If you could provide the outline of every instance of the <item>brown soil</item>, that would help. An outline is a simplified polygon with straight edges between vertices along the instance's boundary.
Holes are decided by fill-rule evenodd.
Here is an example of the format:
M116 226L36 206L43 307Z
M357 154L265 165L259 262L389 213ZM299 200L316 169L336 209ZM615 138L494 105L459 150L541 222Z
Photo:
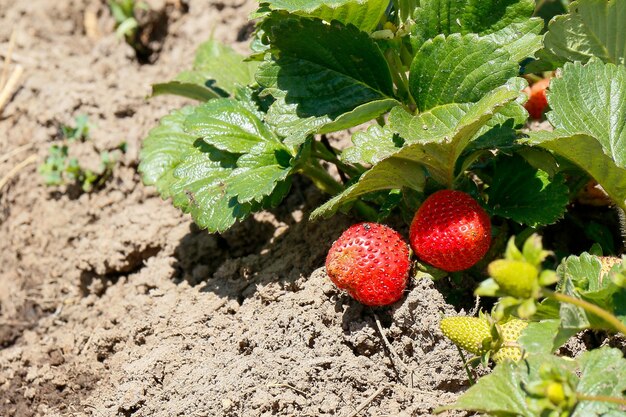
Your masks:
M439 317L454 312L429 280L414 280L405 299L388 309L367 309L335 290L322 270L326 249L352 220L341 216L316 224L307 222L307 213L325 198L306 182L298 182L282 208L257 215L218 237L196 229L190 220L142 184L136 170L141 139L168 110L184 104L183 100L160 97L146 102L151 83L167 80L192 62L195 47L211 35L243 52L247 47L247 16L257 3L243 0L188 1L188 9L172 1L151 1L153 26L144 39L151 52L139 60L134 51L114 34L112 18L104 1L0 0L0 57L5 58L12 29L18 34L12 60L26 69L21 86L0 117L0 156L29 143L31 147L0 164L0 177L32 153L39 160L23 169L0 192L0 417L13 416L414 416L431 415L434 407L450 402L468 383L456 350L438 332ZM60 141L60 125L71 124L78 113L89 115L91 140L72 145L72 151L84 164L97 166L96 152L113 149L126 140L128 149L104 186L91 193L80 193L74 187L46 188L35 167L44 160L50 145ZM375 320L379 321L395 353L385 346ZM358 414L355 409L373 394L377 394Z

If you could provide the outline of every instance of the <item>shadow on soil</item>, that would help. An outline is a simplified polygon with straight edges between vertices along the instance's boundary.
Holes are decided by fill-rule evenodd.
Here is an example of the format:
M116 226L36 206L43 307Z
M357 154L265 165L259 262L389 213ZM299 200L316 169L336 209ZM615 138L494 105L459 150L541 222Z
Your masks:
M237 300L241 303L256 292L258 287L270 282L278 282L286 289L297 291L294 284L301 276L308 276L317 268L323 265L328 248L346 226L355 221L344 216L336 216L332 219L310 223L308 216L311 210L326 199L306 180L297 177L290 193L282 204L266 216L251 217L235 225L223 234L211 234L192 225L188 234L183 237L175 251L177 275L172 278L177 282L187 281L192 286L201 285L200 290Z

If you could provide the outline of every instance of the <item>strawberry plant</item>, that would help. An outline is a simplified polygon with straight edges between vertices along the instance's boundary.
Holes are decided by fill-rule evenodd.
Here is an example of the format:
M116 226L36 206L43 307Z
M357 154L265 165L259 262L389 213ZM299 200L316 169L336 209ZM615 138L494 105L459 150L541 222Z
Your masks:
M626 360L620 350L607 346L585 352L575 359L566 359L553 354L573 335L588 328L626 335L626 266L620 258L600 257L586 253L565 258L555 271L541 269L542 260L549 254L542 247L541 240L536 234L527 239L521 252L510 240L504 259L493 261L489 266L490 278L482 282L475 292L480 295L501 297L494 309L494 317L501 319L516 315L531 320L527 322L514 318L500 326L505 344L494 347L486 318L454 317L442 320L442 330L454 343L473 353L483 355L491 350L496 352L492 357L498 365L491 373L478 381L453 404L439 410L456 409L472 410L498 416L518 415L523 416L592 416L607 415L622 416L626 414ZM556 281L556 289L551 288ZM493 391L497 387L497 396Z
M626 234L626 33L619 25L626 20L626 0L584 0L546 3L529 0L443 2L432 0L266 0L251 16L257 24L247 58L212 40L200 45L192 69L180 73L173 81L153 85L153 95L176 94L196 102L171 112L149 133L143 145L139 169L144 181L210 232L223 232L257 211L278 206L289 192L295 175L304 176L330 198L310 214L316 220L347 211L370 222L397 215L412 224L411 244L421 262L474 279L488 273L491 277L479 286L478 293L498 297L485 333L460 344L474 354L499 361L492 374L480 380L453 407L480 411L495 415L618 415L623 400L623 356L615 349L592 350L571 361L551 355L570 336L586 328L623 332L623 279L592 279L601 262L582 251L620 255ZM527 101L527 79L539 79L548 72L555 77L536 86L538 105ZM340 150L328 136L347 129L352 130L352 145ZM547 103L545 130L529 130L528 116L542 117ZM440 191L449 196L443 208L428 209ZM455 226L424 238L448 218L458 221ZM534 233L542 234L555 252L544 251ZM601 389L594 385L600 376L611 380ZM421 222L420 210L436 214ZM338 175L331 175L326 166L333 165ZM509 238L515 234L522 251ZM597 194L589 199L589 183ZM557 270L544 269L550 262ZM437 214L450 211L443 220Z

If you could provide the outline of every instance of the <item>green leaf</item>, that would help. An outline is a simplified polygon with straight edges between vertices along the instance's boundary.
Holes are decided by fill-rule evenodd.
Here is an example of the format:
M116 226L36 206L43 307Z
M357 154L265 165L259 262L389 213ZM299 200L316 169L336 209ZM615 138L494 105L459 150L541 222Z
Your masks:
M291 171L290 162L292 156L287 149L272 133L257 115L240 103L232 99L222 99L211 101L198 106L192 114L188 115L185 121L185 130L196 137L200 137L208 144L223 151L233 154L242 154L237 160L237 168L233 170L224 186L224 192L228 195L236 197L239 203L246 203L251 201L260 202L272 192L277 183L286 180Z
M569 279L577 290L587 291L590 290L597 290L603 287L599 286L602 267L599 257L584 253L579 256L570 256L563 261L559 267L558 273L564 278Z
M261 3L261 8L263 11L268 10L276 11L280 10L301 16L318 18L329 22L336 20L346 25L351 24L365 32L371 32L376 28L380 20L384 14L389 2L388 0L280 0L269 0Z
M525 352L529 354L549 354L554 352L564 344L572 336L577 333L577 329L566 329L560 328L560 319L550 319L537 322L532 322L528 324L527 328L523 330L518 342Z
M598 257L584 253L579 256L570 256L563 261L557 270L560 279L559 284L559 291L576 298L581 298L598 306L619 317L626 316L626 305L622 302L626 296L626 289L617 285L610 279L602 276L602 265ZM568 303L562 303L560 310L562 318L562 327L567 328L582 329L591 327L596 328L613 330L612 326L599 317L589 313L581 308Z
M201 101L207 101L211 99L221 97L215 90L206 87L203 83L203 81L197 83L191 82L175 81L171 81L166 83L157 83L152 85L152 90L151 97L162 95L175 95Z
M344 150L341 156L342 160L352 163L364 163L374 165L397 151L399 147L393 133L389 128L378 125L374 125L369 127L366 131L355 132L352 136L352 142L355 145Z
M394 99L386 99L373 101L359 106L352 111L340 116L334 121L328 116L310 116L302 119L297 112L297 104L287 104L284 97L285 93L278 90L272 90L272 94L275 94L276 99L269 108L265 120L277 134L285 138L284 143L289 146L297 146L303 143L309 135L320 133L328 133L343 130L354 126L353 121L368 118L367 114L378 113L383 113L392 107L398 104ZM365 117L360 115L365 113Z
M260 143L248 153L242 156L237 160L237 168L231 174L226 192L230 195L236 196L238 201L242 203L253 201L260 203L267 196L271 194L278 183L286 180L291 173L291 165L290 167L291 156L288 151L282 148L278 148L267 143Z
M126 0L109 0L108 5L109 5L109 9L117 25L130 18L134 17L134 1Z
M76 141L86 141L89 137L89 133L91 126L88 120L88 116L84 114L80 114L75 117L75 127L63 124L60 128L63 137L67 139L69 143Z
M573 134L583 133L596 138L601 144L605 154L613 158L619 167L626 167L626 147L623 146L626 141L626 67L609 64L605 64L598 60L594 60L584 66L580 63L566 64L561 76L553 80L550 85L550 92L548 98L551 110L546 116L557 131Z
M588 288L590 281L597 283L600 275L601 267L600 261L596 258L588 254L582 254L580 257L576 256L571 256L562 261L557 270L557 274L559 278L558 291L575 298L582 298L580 292L584 291ZM567 303L561 303L560 312L562 319L562 327L579 330L591 327L595 321L596 326L601 326L602 321L598 318L590 315L583 309L574 305Z
M49 149L45 162L38 167L38 171L43 177L45 184L49 186L56 185L62 185L64 181L63 174L66 172L70 162L68 159L68 155L69 149L67 145L60 146L58 145L52 145Z
M604 347L596 350L584 352L578 361L580 365L580 379L576 388L577 393L589 396L604 396L625 399L624 392L626 388L626 360L619 349ZM583 401L576 407L573 417L598 416L623 416L623 409L617 404L598 401Z
M560 132L545 132L531 132L529 143L538 145L568 159L580 167L596 180L608 194L622 209L626 209L626 169L618 167L613 159L605 155L599 142L594 138L583 134L579 135L559 134Z
M496 366L492 373L479 379L477 383L469 388L454 404L439 408L435 412L454 409L469 410L496 416L509 417L515 416L532 417L547 415L550 411L555 409L546 396L545 391L546 385L554 380L552 375L557 375L574 384L577 394L587 396L603 396L623 399L626 386L626 360L618 349L603 347L595 350L582 353L577 360L542 354L531 355L524 361L517 363L505 362ZM588 401L584 400L577 403L571 417L593 417L608 416L615 417L623 415L619 404L599 401ZM526 391L533 390L533 386L539 388L539 393L543 394L531 399Z
M185 132L183 124L187 116L193 113L195 108L191 106L187 106L162 118L159 125L151 130L143 143L140 155L140 163L138 169L145 185L155 185L158 191L164 199L170 197L169 186L173 180L173 171L188 153L194 152L194 144L196 137Z
M409 188L419 190L423 189L426 178L422 165L417 161L406 155L400 155L396 154L388 157L380 162L371 169L362 175L358 182L347 188L341 193L336 195L327 202L312 212L311 219L316 219L322 217L326 218L331 216L337 212L342 206L355 201L362 196L376 191Z
M292 17L282 17L273 15L263 22L262 26L270 40L273 55L273 59L263 62L256 76L258 83L266 88L282 90L285 94L284 99L287 105L295 104L297 117L305 119L311 117L326 117L334 121L341 119L343 128L357 125L376 117L389 109L395 102L393 98L393 86L389 68L379 48L369 36L352 26L345 26L336 21L326 25L323 21Z
M244 86L248 85L254 81L254 75L258 67L259 63L254 61L246 61L244 56L236 52L230 47L213 40L210 40L203 43L198 47L193 65L193 69L207 80L215 80L216 86L232 94L237 86Z
M578 63L566 64L560 77L552 81L548 98L551 109L547 116L549 120L555 128L555 132L530 132L529 143L538 145L553 151L575 163L592 176L616 202L622 208L626 208L626 147L622 145L626 142L626 67L603 63L595 59L585 65Z
M494 89L505 84L508 80L518 74L518 65L505 50L500 48L497 44L472 34L463 36L455 34L447 37L441 35L425 43L417 53L411 65L409 81L409 88L421 112L429 110L436 106L451 103L464 103L475 102Z
M528 57L532 57L543 45L543 38L540 34L544 25L544 21L540 18L532 18L525 21L511 24L494 33L485 36L483 38L495 43L510 54L511 60L519 62Z
M266 124L278 135L284 138L283 142L288 146L296 148L304 143L310 135L317 133L320 128L325 125L332 122L330 118L310 116L305 118L299 118L296 112L297 104L287 104L284 99L284 94L277 94L278 96L275 101L271 104L265 117Z
M412 146L412 158L419 160L426 166L430 175L438 182L443 185L451 186L454 179L457 160L471 141L476 138L486 124L490 122L496 113L519 96L520 92L509 86L504 86L494 90L486 95L479 101L473 104L450 104L437 107L428 112L413 116L400 108L394 108L389 117L389 127L407 141L405 147Z
M541 387L552 380L551 375L556 374L575 384L576 393L587 396L606 396L618 398L624 398L623 392L626 387L626 360L618 349L605 347L582 353L577 360L573 360L550 355L530 355L526 360L517 363L507 362L497 365L491 374L483 377L458 398L454 404L439 408L435 412L454 409L469 410L496 416L508 416L536 417L540 415L548 415L549 407L553 407L544 396L528 401L529 397L525 390L530 390L534 387ZM619 411L621 405L597 401L580 401L571 415L577 417L618 416L624 414Z
M154 184L163 198L171 197L175 206L190 214L198 225L212 232L221 232L260 208L275 205L284 197L289 188L292 156L284 146L263 125L258 116L237 101L230 99L216 99L197 107L187 107L162 119L160 126L152 130L144 142L139 169L146 184ZM189 126L195 133L186 132L182 126Z
M501 216L532 227L551 224L562 218L569 200L569 191L562 174L550 179L547 173L530 165L525 159L520 156L507 157L503 156L496 160L495 169L491 186L487 189L488 201L488 208L492 214Z
M412 43L417 50L424 42L441 34L447 35L455 33L467 34L474 33L483 35L499 31L513 23L521 23L527 21L531 16L535 7L535 2L530 0L422 0L419 7L414 11L415 30L412 36Z
M511 361L505 361L495 367L492 373L481 378L458 398L453 404L435 409L436 413L447 410L470 410L497 416L509 416L536 417L526 405L526 395L521 386L530 378L523 367Z
M225 167L218 159L211 156L212 147L204 142L196 141L196 152L190 155L178 166L173 175L177 180L170 185L173 203L177 207L181 208L185 213L190 213L195 223L202 228L206 228L211 232L223 232L232 226L237 220L241 220L248 216L252 210L252 206L248 204L240 204L235 197L226 193L227 181L234 167L230 166Z
M532 317L535 320L545 320L560 319L560 303L556 301L549 299L543 299L537 306L537 310Z
M249 153L261 142L273 144L276 149L282 148L282 144L272 133L259 117L234 99L213 100L196 107L194 112L186 117L185 128L187 132L195 137L201 137L208 143L222 150L232 153Z
M529 65L527 70L534 72L557 68L568 62L578 61L585 63L593 57L597 57L607 63L626 65L626 33L622 26L626 19L626 3L621 0L579 0L571 4L568 14L555 17L549 24L549 28L544 40L544 48L538 54L540 60Z
M152 86L152 97L168 93L202 101L206 101L214 98L230 96L234 92L237 86L244 86L254 82L254 74L259 64L253 61L244 61L245 57L237 53L231 48L210 39L198 47L192 71L183 71L172 81L165 83L157 83Z
M268 203L275 205L276 199L281 200L288 189L288 177L290 170L275 161L269 162L267 166L260 163L255 167L238 167L231 162L232 155L225 154L210 145L198 140L195 144L195 152L187 156L179 165L173 173L175 180L170 186L174 205L191 214L195 222L202 228L206 228L211 232L223 232L232 226L236 221L241 220ZM237 164L241 163L239 158Z
M450 105L438 107L427 113L413 116L400 109L392 111L389 120L391 129L403 136L406 142L404 147L381 161L360 177L359 181L321 206L312 213L311 218L328 217L336 212L343 205L355 200L360 196L376 191L407 188L422 191L425 181L423 166L427 168L431 176L443 184L452 183L455 161L465 147L477 133L493 116L498 109L515 99L519 93L503 87L493 91L477 103L469 105Z

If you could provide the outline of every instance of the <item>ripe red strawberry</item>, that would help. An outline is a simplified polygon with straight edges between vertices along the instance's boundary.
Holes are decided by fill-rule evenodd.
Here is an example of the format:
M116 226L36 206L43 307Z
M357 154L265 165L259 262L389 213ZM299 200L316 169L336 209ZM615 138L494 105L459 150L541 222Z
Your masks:
M481 206L469 195L461 191L449 190L442 190L433 194L425 200L417 212L412 222L410 230L410 240L411 246L418 257L424 261L440 269L450 272L463 270L469 268L479 261L488 251L491 241L491 228L489 216Z
M524 91L529 97L528 101L523 105L529 113L530 117L534 119L541 119L544 111L548 105L548 102L546 96L546 90L550 83L550 78L545 78L524 89Z
M377 223L360 223L350 227L335 241L328 253L326 261L327 274L335 285L363 304L371 306L379 306L391 304L399 300L402 296L407 284L410 267L408 246L399 233L388 227Z

